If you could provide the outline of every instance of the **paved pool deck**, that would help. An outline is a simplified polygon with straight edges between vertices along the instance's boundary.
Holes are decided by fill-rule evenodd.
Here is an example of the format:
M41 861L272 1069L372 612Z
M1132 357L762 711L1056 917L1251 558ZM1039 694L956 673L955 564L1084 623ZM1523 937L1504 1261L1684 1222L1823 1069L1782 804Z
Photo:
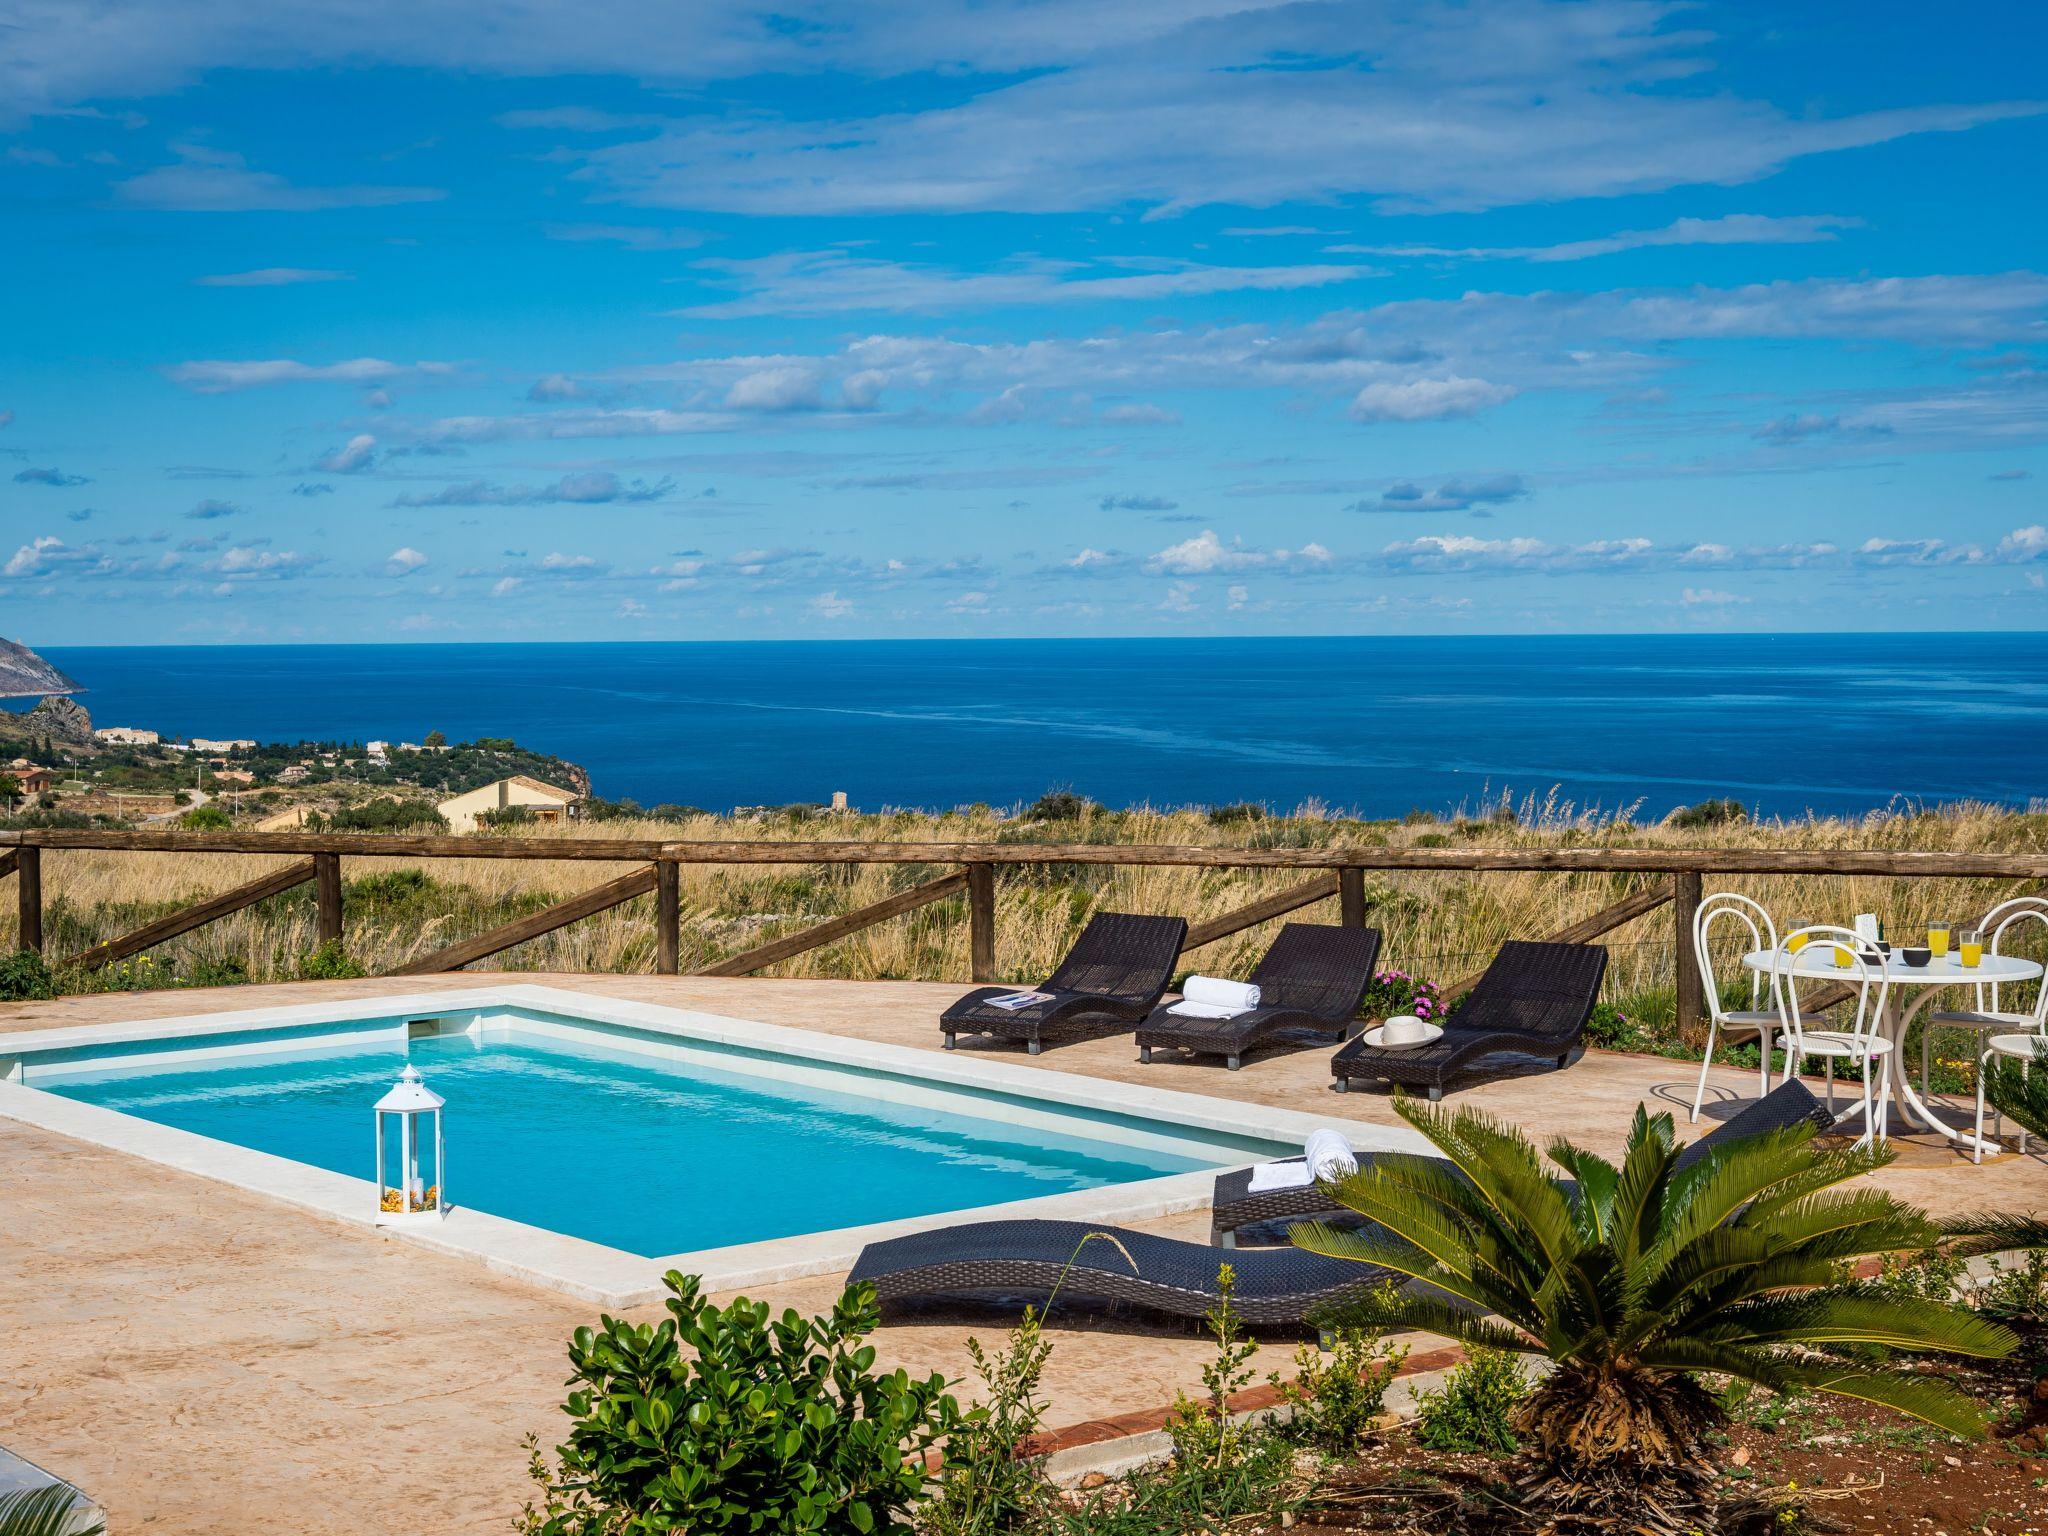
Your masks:
M110 1151L0 1119L0 1443L86 1489L108 1511L116 1532L320 1536L390 1531L505 1533L526 1496L523 1438L559 1439L566 1336L596 1309L453 1258ZM0 1032L443 989L514 979L937 1051L937 1012L963 990L958 984L475 973L431 977L109 995L0 1006ZM1685 1113L1696 1071L1683 1063L1591 1052L1566 1073L1490 1084L1455 1096L1521 1125L1540 1141L1558 1135L1612 1153L1639 1103ZM1146 1411L1197 1385L1204 1344L1191 1332L1132 1333L1055 1319L1047 1388L1056 1427ZM1235 1074L1216 1063L1138 1065L1128 1034L1046 1050L1036 1067L1393 1124L1390 1102L1380 1094L1329 1095L1326 1047L1253 1060ZM1899 1160L1875 1181L1931 1209L2048 1209L2048 1171L2036 1157L2005 1156L1976 1168L1944 1145L1901 1138ZM977 1329L942 1321L885 1325L875 1340L884 1364L962 1376L969 1333L999 1334L998 1319ZM822 1276L756 1290L774 1305L821 1311L839 1291L838 1277ZM1716 1070L1710 1096L1730 1106L1756 1093L1753 1076ZM1148 1223L1151 1229L1206 1240L1205 1213ZM1288 1348L1269 1344L1260 1366L1283 1366Z

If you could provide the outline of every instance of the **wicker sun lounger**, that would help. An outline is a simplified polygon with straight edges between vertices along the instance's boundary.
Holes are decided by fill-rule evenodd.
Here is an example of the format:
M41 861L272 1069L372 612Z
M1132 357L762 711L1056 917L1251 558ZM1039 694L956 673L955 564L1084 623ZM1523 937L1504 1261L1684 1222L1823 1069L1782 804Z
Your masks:
M1330 1063L1337 1090L1344 1091L1351 1082L1385 1081L1410 1089L1422 1089L1435 1101L1457 1079L1513 1073L1547 1061L1562 1069L1594 1008L1608 956L1604 946L1512 940L1504 945L1474 988L1444 1024L1442 1037L1420 1048L1390 1049L1367 1045L1361 1035L1338 1052Z
M1284 1243L1286 1226L1313 1219L1355 1223L1364 1219L1338 1207L1314 1184L1256 1192L1250 1191L1251 1169L1240 1169L1218 1176L1214 1190L1211 1227L1212 1243L1235 1248L1241 1234L1257 1228L1256 1238ZM1747 1106L1729 1120L1684 1147L1676 1163L1681 1171L1705 1157L1714 1146L1810 1122L1821 1131L1831 1128L1834 1118L1803 1083L1792 1079ZM1360 1155L1360 1167L1369 1167L1377 1154Z
M1238 1070L1243 1055L1256 1046L1283 1039L1342 1040L1349 1032L1370 981L1382 938L1378 929L1286 923L1248 980L1260 988L1260 1006L1229 1019L1205 1019L1174 1014L1171 1005L1155 1008L1136 1034L1141 1061L1150 1062L1154 1048L1225 1056L1230 1070Z
M1217 1304L1220 1259L1214 1247L1130 1230L1074 1222L1030 1220L971 1223L873 1243L862 1251L848 1282L872 1281L883 1303L923 1300L1030 1301L1042 1304L1057 1286L1059 1303L1117 1303L1183 1317L1201 1317ZM1299 1325L1317 1305L1363 1296L1388 1278L1388 1272L1374 1266L1290 1248L1248 1251L1230 1259L1235 1277L1234 1308L1247 1323L1267 1326Z
M1101 1024L1134 1024L1144 1019L1166 990L1188 932L1184 918L1100 912L1091 919L1055 973L1039 988L985 987L972 992L943 1012L941 1023L947 1049L954 1047L957 1035L976 1033L1025 1042L1030 1054L1039 1054L1042 1042L1063 1033L1080 1033ZM1012 1011L993 1006L989 1000L1029 989L1048 994L1048 999Z

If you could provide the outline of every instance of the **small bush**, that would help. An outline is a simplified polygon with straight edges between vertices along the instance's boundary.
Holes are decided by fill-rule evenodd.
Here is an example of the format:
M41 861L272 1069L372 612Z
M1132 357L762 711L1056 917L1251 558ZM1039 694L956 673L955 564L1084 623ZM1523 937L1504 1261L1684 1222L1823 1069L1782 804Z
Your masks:
M1303 1343L1295 1354L1296 1381L1288 1384L1273 1376L1283 1401L1295 1410L1286 1428L1287 1437L1333 1457L1354 1451L1383 1412L1386 1391L1409 1351L1407 1345L1389 1346L1381 1330L1342 1326L1334 1331L1327 1361L1311 1344Z
M1247 802L1211 806L1207 811L1207 818L1213 826L1224 827L1259 823L1267 820L1268 812L1263 805Z
M1736 824L1749 820L1746 808L1736 799L1706 799L1690 806L1680 806L1667 815L1663 824L1672 829L1695 830Z
M1024 812L1026 820L1047 821L1080 820L1102 809L1096 802L1070 790L1054 790L1043 795Z
M196 959L182 981L183 985L193 987L214 987L246 984L251 979L244 961L236 957L220 957Z
M1023 1454L1028 1440L1042 1426L1043 1406L1037 1393L1052 1343L1043 1338L1040 1313L1028 1306L1001 1355L989 1356L975 1338L966 1345L987 1396L947 1441L938 1490L920 1513L919 1526L926 1536L997 1536L1034 1525L1049 1507L1052 1490L1036 1461Z
M1438 1020L1449 1011L1436 985L1404 971L1389 969L1376 972L1367 988L1360 1012L1367 1018L1383 1018L1411 1014L1426 1020Z
M328 818L326 825L334 830L391 831L409 830L446 831L449 824L433 803L423 799L403 799L381 797L361 806L339 809Z
M423 869L412 868L374 872L348 882L346 894L348 902L387 905L396 905L421 895L433 887L434 883Z
M233 823L228 813L217 805L206 804L185 812L179 818L180 825L191 830L217 830L230 828Z
M364 968L350 957L339 939L330 939L301 955L297 967L298 980L311 980L353 979L366 975Z
M1248 1334L1234 1307L1235 1273L1230 1263L1221 1264L1218 1275L1218 1303L1206 1314L1206 1325L1216 1345L1215 1357L1201 1370L1206 1396L1200 1402L1178 1393L1165 1427L1173 1443L1175 1461L1182 1466L1224 1470L1241 1459L1254 1434L1252 1426L1233 1421L1228 1400L1251 1384L1254 1372L1250 1363L1260 1347Z
M57 994L54 978L42 954L24 948L0 957L0 1001L41 1000L54 998Z
M769 1307L740 1298L722 1309L703 1300L697 1278L669 1272L668 1320L638 1325L606 1316L598 1329L578 1328L571 1342L572 1388L564 1407L574 1424L553 1468L535 1448L529 1469L541 1492L519 1523L526 1536L648 1536L661 1532L721 1536L909 1536L908 1512L923 1491L923 1452L958 1429L963 1419L940 1374L914 1381L903 1371L874 1374L875 1350L861 1341L880 1321L872 1286L852 1286L825 1317L806 1318L791 1309L772 1322Z
M1520 1361L1509 1352L1478 1348L1448 1374L1440 1388L1418 1394L1417 1436L1425 1447L1439 1451L1502 1454L1514 1451L1518 1443L1511 1424L1513 1411L1531 1387Z

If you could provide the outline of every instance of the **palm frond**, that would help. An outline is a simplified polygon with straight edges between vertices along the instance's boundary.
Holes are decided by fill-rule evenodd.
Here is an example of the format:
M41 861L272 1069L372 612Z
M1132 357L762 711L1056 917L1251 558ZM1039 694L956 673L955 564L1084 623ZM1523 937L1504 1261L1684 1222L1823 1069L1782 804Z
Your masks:
M1895 1350L1948 1352L1983 1358L2001 1358L2017 1347L2018 1338L2011 1330L1962 1309L1919 1299L1895 1299L1849 1286L1748 1301L1723 1310L1699 1336L1750 1344L1873 1345Z
M82 1523L78 1495L68 1486L54 1485L0 1494L0 1536L102 1536L105 1530L104 1522L95 1517Z
M2033 1135L2048 1137L2048 1075L2027 1072L2025 1062L2012 1058L1994 1057L1984 1070L1984 1088L1986 1100Z
M1844 1369L1831 1363L1802 1363L1789 1367L1788 1374L1805 1390L1824 1392L1880 1405L1921 1420L1960 1438L1981 1439L1987 1428L1985 1412L1972 1398L1938 1378L1895 1370L1859 1368Z
M1556 1181L1544 1173L1534 1147L1521 1132L1471 1108L1450 1111L1398 1094L1394 1103L1397 1112L1435 1145L1466 1175L1502 1224L1529 1234L1549 1264L1561 1262L1578 1243L1569 1205Z
M1412 1292L1382 1293L1351 1303L1332 1315L1333 1320L1353 1320L1384 1329L1409 1329L1450 1338L1469 1347L1481 1347L1525 1354L1545 1352L1541 1343L1531 1335L1484 1314L1464 1309L1427 1293Z
M2048 1218L2029 1215L1986 1212L1973 1212L1937 1219L1934 1224L1945 1248L1962 1257L2048 1247Z

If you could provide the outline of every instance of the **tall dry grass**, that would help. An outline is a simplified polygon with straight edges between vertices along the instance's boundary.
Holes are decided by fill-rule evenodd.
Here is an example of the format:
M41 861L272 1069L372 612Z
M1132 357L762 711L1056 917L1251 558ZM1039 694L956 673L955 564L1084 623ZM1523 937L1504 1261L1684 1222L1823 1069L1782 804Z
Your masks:
M1688 830L1651 826L1553 801L1521 804L1513 821L1497 817L1392 824L1337 819L1311 806L1289 816L1220 825L1201 811L1092 812L1074 820L1030 824L989 812L870 815L770 824L717 817L537 829L540 837L594 835L681 839L987 840L1318 848L1339 844L1505 848L1632 846L1655 847L2040 851L2048 841L2048 819L1975 804L1861 817L1750 822ZM1445 982L1482 965L1504 939L1551 933L1621 898L1643 877L1504 872L1367 874L1372 923L1384 930L1383 963ZM614 877L617 866L577 862L348 860L347 952L373 974ZM1215 917L1304 878L1302 872L1136 867L1025 867L998 871L997 963L1005 979L1036 979L1053 966L1089 914L1101 908ZM681 871L685 970L862 905L943 871L935 866L687 866ZM57 851L44 854L47 949L57 961L278 865L278 858ZM1883 913L1892 933L1912 932L1934 917L1964 918L2021 889L2017 881L1768 876L1714 882L1759 899L1783 920L1843 920L1861 910ZM964 899L954 897L775 966L777 975L962 980L969 973ZM312 892L305 886L159 947L157 970L188 977L238 963L254 981L292 977L313 945ZM502 953L476 969L633 972L653 969L652 902L644 898ZM1668 907L1610 935L1609 997L1622 998L1671 983L1674 933ZM1277 922L1220 941L1192 957L1205 973L1244 974L1270 939ZM1334 922L1334 899L1291 915ZM12 902L0 918L0 945L12 945Z

